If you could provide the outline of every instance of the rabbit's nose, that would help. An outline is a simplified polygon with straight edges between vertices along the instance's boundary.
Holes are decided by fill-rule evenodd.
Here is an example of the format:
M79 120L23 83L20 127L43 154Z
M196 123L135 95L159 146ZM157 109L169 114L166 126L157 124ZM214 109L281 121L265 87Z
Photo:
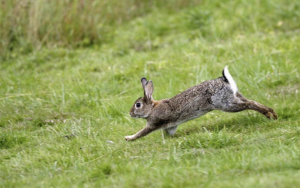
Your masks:
M129 112L129 113L131 117L135 117L135 114L133 112Z

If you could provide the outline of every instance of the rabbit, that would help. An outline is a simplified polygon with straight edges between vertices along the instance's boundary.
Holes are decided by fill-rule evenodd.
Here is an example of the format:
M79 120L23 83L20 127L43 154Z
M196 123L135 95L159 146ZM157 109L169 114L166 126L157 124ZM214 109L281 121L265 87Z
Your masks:
M131 118L143 118L147 120L146 126L140 131L133 135L125 137L126 141L131 141L147 135L152 132L161 129L165 130L167 134L173 136L175 133L178 125L199 117L213 110L219 110L227 112L237 112L245 110L255 110L270 119L277 119L277 115L274 110L255 101L247 99L239 92L236 84L229 72L227 66L222 71L223 76L212 80L205 81L178 94L170 99L164 99L157 101L154 100L152 95L154 90L152 81L142 77L141 82L144 92L144 96L136 100L130 111Z

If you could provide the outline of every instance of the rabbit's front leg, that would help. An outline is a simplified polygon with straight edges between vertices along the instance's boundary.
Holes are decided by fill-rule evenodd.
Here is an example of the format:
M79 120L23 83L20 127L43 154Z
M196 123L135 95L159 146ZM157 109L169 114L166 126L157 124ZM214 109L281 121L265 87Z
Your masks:
M126 136L125 137L126 141L132 141L141 137L145 136L150 133L157 129L157 128L151 126L145 125L147 126L135 134L134 135Z

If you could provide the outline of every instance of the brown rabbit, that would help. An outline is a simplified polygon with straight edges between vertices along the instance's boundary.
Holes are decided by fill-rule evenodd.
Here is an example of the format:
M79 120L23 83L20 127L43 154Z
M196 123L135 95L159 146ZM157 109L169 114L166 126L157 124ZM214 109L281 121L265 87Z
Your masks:
M141 81L144 91L144 96L136 100L130 111L130 115L135 118L143 118L147 120L146 126L134 135L124 137L127 141L134 140L144 136L156 130L163 129L170 135L174 135L178 125L201 116L213 110L221 110L227 112L237 112L250 109L258 112L271 119L272 115L275 120L277 116L273 109L263 105L255 101L249 100L239 93L235 82L229 72L226 65L223 71L223 76L213 80L206 81L188 89L170 99L166 99L155 101L152 96L153 92L153 82L142 77Z

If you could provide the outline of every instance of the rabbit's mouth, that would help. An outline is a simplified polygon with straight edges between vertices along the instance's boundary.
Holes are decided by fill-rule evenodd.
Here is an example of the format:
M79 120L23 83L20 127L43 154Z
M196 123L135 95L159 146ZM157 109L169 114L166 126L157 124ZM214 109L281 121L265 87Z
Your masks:
M140 116L133 113L129 113L132 118L140 118Z
M134 114L130 114L132 118L137 118L135 119L142 118L147 118L141 115Z

